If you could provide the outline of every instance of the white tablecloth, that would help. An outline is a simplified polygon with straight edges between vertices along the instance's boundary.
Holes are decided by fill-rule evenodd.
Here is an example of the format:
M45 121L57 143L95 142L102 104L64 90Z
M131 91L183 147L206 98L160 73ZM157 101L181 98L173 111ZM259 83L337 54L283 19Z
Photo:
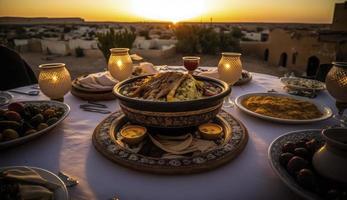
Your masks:
M227 199L293 199L298 198L281 181L270 167L267 156L268 147L275 138L287 132L302 129L323 128L336 122L332 119L308 125L286 125L269 122L246 115L235 107L226 110L243 122L249 132L249 141L243 152L235 159L224 166L208 172L191 175L169 176L148 174L135 171L122 167L108 160L95 150L91 140L94 129L107 115L82 111L79 106L83 101L69 94L65 98L65 102L71 106L71 112L65 120L50 133L28 143L12 148L0 152L0 167L14 165L24 165L40 167L54 172L63 171L78 178L80 184L73 188L69 188L71 199L109 199L116 194L121 200L128 199L144 199L148 200L161 199L171 199L175 200L182 199ZM254 73L252 82L243 86L233 86L232 97L234 98L242 94L253 92L265 92L271 89L283 92L282 85L277 77ZM330 106L336 114L334 102L327 92L322 92L313 101ZM15 100L31 100L48 99L44 95L32 97L15 94ZM113 111L119 110L118 100L103 102ZM22 90L31 88L27 87Z

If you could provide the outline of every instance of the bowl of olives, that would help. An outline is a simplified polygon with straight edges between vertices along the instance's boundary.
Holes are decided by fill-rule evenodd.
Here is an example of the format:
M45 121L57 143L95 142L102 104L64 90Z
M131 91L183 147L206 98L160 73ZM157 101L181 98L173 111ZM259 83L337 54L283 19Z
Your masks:
M55 101L22 101L20 102L14 102L8 105L7 109L0 109L0 149L2 149L24 143L43 134L47 133L65 119L69 112L70 108L67 104Z
M343 200L347 199L347 184L345 183L330 179L319 174L312 164L312 160L314 153L324 145L325 141L321 134L321 130L302 130L288 133L280 136L271 143L268 150L268 155L271 167L283 182L293 191L305 199L326 199Z

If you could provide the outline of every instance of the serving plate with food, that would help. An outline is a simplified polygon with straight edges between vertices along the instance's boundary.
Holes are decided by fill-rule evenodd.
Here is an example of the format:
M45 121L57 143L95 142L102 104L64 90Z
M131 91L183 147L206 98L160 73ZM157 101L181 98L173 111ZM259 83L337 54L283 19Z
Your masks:
M104 72L101 72L85 75L78 77L72 81L72 84L71 93L75 96L84 100L95 101L107 100L111 100L115 99L115 96L112 91L113 87L115 86L118 81L113 78L108 71Z
M279 79L288 89L293 90L311 91L318 92L326 89L325 83L318 81L319 80L308 79L297 77L283 77Z
M47 170L35 167L21 166L12 166L8 167L4 167L0 168L0 199L6 200L27 199L44 199L65 200L69 200L68 191L64 183L58 176L51 172Z
M104 71L106 72L101 72L84 75L78 77L72 81L72 86L79 90L86 92L100 93L107 92L111 92L114 86L118 81L113 78L108 71Z
M291 124L299 124L310 123L325 120L332 116L332 110L328 107L314 102L303 97L293 96L277 93L249 93L237 97L235 101L238 108L244 112L255 117L271 121L276 122Z
M246 70L242 70L242 72L241 76L237 82L233 84L236 86L243 85L249 83L252 79L252 74ZM209 70L200 72L199 75L201 76L205 76L213 78L220 79L218 71L218 69L212 69L214 70Z
M231 89L227 83L216 79L202 76L196 76L179 72L165 72L152 75L146 75L128 79L117 84L114 88L114 93L120 101L120 106L125 114L132 122L151 127L166 128L180 128L199 125L206 122L215 117L220 110L223 103L223 98L230 94Z
M235 86L242 85L243 85L251 81L252 80L252 76L251 73L246 70L242 70L242 73L240 79L234 84Z
M39 136L47 133L56 126L64 120L70 111L70 107L66 104L61 102L55 101L23 101L19 102L16 102L9 104L7 109L0 109L0 149L2 149L24 143L29 141Z
M335 199L346 199L347 195L347 188L346 184L329 179L320 175L313 166L312 160L313 154L324 145L324 137L320 134L322 130L301 130L287 133L276 138L270 145L268 151L268 157L271 167L279 177L290 189L303 198L312 200Z

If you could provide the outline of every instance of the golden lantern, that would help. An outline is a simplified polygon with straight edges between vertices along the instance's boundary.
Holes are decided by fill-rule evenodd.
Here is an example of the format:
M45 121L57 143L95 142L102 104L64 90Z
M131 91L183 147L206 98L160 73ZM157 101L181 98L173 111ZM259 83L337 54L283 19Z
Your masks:
M40 89L43 93L51 99L54 100L63 101L64 99L64 95L71 90L71 79L69 71L66 68L64 63L48 63L50 64L45 64L39 65L40 72L39 75L39 81L38 79Z
M131 76L131 75L133 71L133 64L131 58L129 54L129 49L127 48L113 48L111 49L110 50L111 54L108 63L108 69L110 73L116 80L121 81L126 79Z
M336 105L339 111L339 114L343 114L343 112L347 107L347 62L332 62L333 66L328 73L325 80L326 84L326 87L331 96L333 96L336 100Z
M242 74L242 64L240 58L241 54L239 53L228 52L224 52L223 51L221 60L219 62L218 67L218 71L220 79L226 82L231 85L232 85L238 81Z

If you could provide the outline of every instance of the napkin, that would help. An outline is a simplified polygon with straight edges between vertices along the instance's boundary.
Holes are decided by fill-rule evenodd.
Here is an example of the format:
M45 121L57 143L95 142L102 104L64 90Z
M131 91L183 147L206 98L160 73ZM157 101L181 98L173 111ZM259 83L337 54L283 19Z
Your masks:
M136 54L131 54L130 56L133 61L139 61L143 60L143 57L140 56Z
M168 153L166 156L172 157L172 155L170 154L179 155L196 152L197 151L201 152L205 152L213 148L217 147L217 145L212 141L195 138L190 134L185 134L187 135L177 136L168 136L158 135L154 137L150 135L149 136L152 142L158 147Z
M214 78L219 79L219 75L217 67L216 69L214 69L204 72L199 73L198 75L203 76L211 77Z
M54 195L53 192L52 192L46 188L41 186L31 185L19 185L20 196L22 200L52 200Z
M104 71L106 72L101 72L90 74L86 76L78 78L78 83L84 87L92 89L109 89L111 90L118 81L113 78L108 71Z
M150 138L155 145L166 152L168 152L174 154L183 154L187 153L186 150L191 145L193 138L194 137L190 134L186 134L180 141L177 137L176 141L168 138L163 138L163 136L160 138L154 138L153 136L149 135Z
M53 191L58 188L60 187L60 185L50 182L47 180L41 177L35 170L25 167L26 168L18 169L10 169L2 171L0 175L0 179L9 181L14 182L19 184L19 195L20 195L22 199L26 200L37 199L44 200L48 200L53 198Z
M154 74L158 72L154 67L155 66L151 63L147 62L141 62L139 65L134 67L134 73L132 74L137 75L139 75Z

